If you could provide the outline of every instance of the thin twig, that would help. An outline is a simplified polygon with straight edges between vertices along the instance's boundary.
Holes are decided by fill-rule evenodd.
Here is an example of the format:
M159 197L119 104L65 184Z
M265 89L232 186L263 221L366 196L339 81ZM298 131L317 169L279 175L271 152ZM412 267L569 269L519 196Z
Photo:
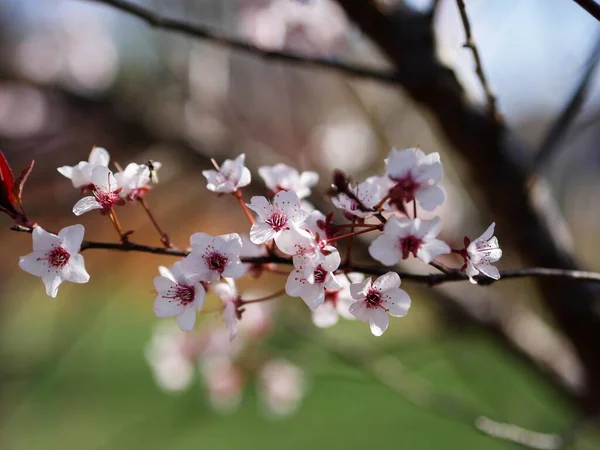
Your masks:
M244 40L222 34L215 30L185 21L163 16L148 8L122 0L87 0L91 2L104 4L130 14L146 22L153 27L172 31L210 41L214 44L256 56L264 59L292 63L309 67L319 67L337 71L354 77L371 79L388 84L399 85L400 81L398 75L392 71L382 70L355 65L329 59L317 57L303 56L277 51L261 49Z
M500 271L501 278L496 280L483 276L474 277L480 285L488 285L502 280L520 278L557 278L600 284L600 273L596 272L551 268L534 267L529 268ZM130 252L138 252L180 257L186 257L190 252L182 250L138 244L128 241L120 243L116 243L89 241L82 241L81 251L92 249L100 249ZM399 271L394 271L404 280L434 286L449 282L467 281L469 276L457 269L448 269L444 273L418 274ZM390 267L368 266L356 264L343 264L339 266L340 271L360 272L369 275L380 276L390 271ZM252 264L276 264L293 265L293 259L276 255L257 257L242 257L241 262ZM14 226L10 230L21 232L31 233L33 228Z
M596 19L600 22L600 4L593 0L574 0L575 2Z
M465 32L466 37L466 41L463 45L463 47L471 49L475 62L476 66L475 70L486 96L490 113L498 122L502 122L502 118L497 109L496 104L496 98L491 89L488 81L483 69L482 63L478 48L472 35L471 27L466 10L464 0L456 0Z
M595 44L587 60L586 67L569 101L550 127L548 132L539 149L536 154L534 162L535 168L539 170L540 166L547 162L558 148L561 140L565 135L573 121L582 108L588 94L593 75L600 59L600 33Z

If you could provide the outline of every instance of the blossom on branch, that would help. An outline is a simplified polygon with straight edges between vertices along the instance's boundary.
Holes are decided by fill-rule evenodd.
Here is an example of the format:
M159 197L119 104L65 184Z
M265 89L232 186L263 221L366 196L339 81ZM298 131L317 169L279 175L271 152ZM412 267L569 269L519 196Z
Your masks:
M484 233L479 237L472 241L465 237L465 250L462 251L466 262L462 269L465 270L471 283L476 284L475 276L480 273L497 281L500 277L498 269L491 264L496 262L501 258L502 254L498 241L494 234L495 223L492 223Z
M223 318L229 334L230 342L234 339L237 333L237 327L239 316L238 309L241 305L241 298L236 289L235 280L226 277L224 282L216 284L213 288L214 293L219 297L223 304Z
M385 224L383 233L378 236L371 244L369 248L369 254L376 260L387 266L396 265L400 260L407 259L411 254L427 265L439 255L451 253L451 249L446 243L436 238L440 230L440 220L438 216L431 220L411 219L407 217L399 218L393 215Z
M380 190L378 186L365 180L353 187L349 187L347 193L342 192L332 198L333 204L338 208L343 209L346 215L350 217L357 217L364 218L372 215L376 213L375 208L381 199Z
M255 196L251 198L251 202L247 206L258 214L259 218L252 226L250 233L250 240L256 244L262 244L274 239L279 247L279 239L282 234L298 231L309 214L302 210L300 200L297 194L293 191L280 191L274 196L272 204L264 197Z
M219 193L232 193L245 186L251 182L251 174L248 168L245 167L245 154L241 154L234 160L229 160L224 161L218 170L206 170L202 172L207 181L207 188L211 191Z
M154 286L157 292L157 296L154 305L154 311L157 317L170 317L177 316L177 321L180 328L185 331L191 331L194 327L196 319L196 314L203 306L206 293L205 289L197 275L186 271L185 270L181 261L177 261L170 270L163 266L158 267L161 275L154 278Z
M443 176L443 170L440 160L439 152L431 153L427 155L418 148L411 148L403 150L393 149L386 161L387 175L390 180L389 195L391 204L395 205L399 210L404 211L404 204L413 201L418 201L421 207L427 211L432 211L444 201L445 195L442 189L437 185Z
M107 167L110 160L110 156L107 150L101 147L94 147L91 151L87 162L83 161L79 162L76 166L63 166L58 168L57 171L67 178L71 179L72 183L75 188L80 188L83 190L91 189L95 183L92 181L92 174L94 169L99 166Z
M349 312L349 308L354 301L350 293L350 289L351 283L361 283L364 279L364 274L355 272L345 274L335 277L341 286L341 290L326 290L324 303L315 310L312 311L312 320L315 325L320 328L328 328L338 323L340 315L345 319L352 320L356 318Z
M340 266L340 254L336 251L324 256L315 263L310 256L303 256L294 260L295 268L288 277L285 288L286 293L292 297L300 297L313 311L317 308L324 302L326 290L340 290L341 286L333 272ZM306 268L308 265L311 269L308 274Z
M258 168L258 172L268 189L274 194L283 191L295 191L299 198L303 199L307 197L311 194L311 188L319 181L319 176L316 172L308 171L300 173L296 169L285 164L280 163L273 166L263 166Z
M355 283L350 286L350 291L353 298L357 301L350 306L350 313L363 322L369 322L372 334L376 336L381 336L385 331L389 324L389 319L388 314L395 317L401 317L406 315L411 304L410 298L406 292L399 288L401 281L399 275L394 272L389 272L377 278L373 283L370 277L362 283Z
M57 235L48 232L38 226L32 231L33 243L33 252L20 258L18 267L35 276L41 277L46 289L47 296L55 298L59 288L63 281L69 281L75 283L85 283L89 281L89 275L85 268L84 258L79 253L85 230L82 225L74 225L62 229Z
M120 196L124 199L132 201L142 197L151 189L153 171L159 170L162 165L160 162L152 161L152 171L147 164L140 164L132 163L128 164L125 170L119 172L114 175L118 185L121 189Z
M91 178L92 184L92 196L88 196L81 199L74 205L73 212L77 217L95 209L100 209L102 214L106 214L114 205L122 205L126 202L120 197L121 188L118 185L116 180L111 171L105 166L98 166L93 169Z
M242 242L240 236L235 233L213 237L205 233L194 233L190 238L191 252L183 261L183 266L186 271L198 276L200 280L215 283L219 282L221 277L238 278L244 274L244 268L240 260L240 255L242 248Z

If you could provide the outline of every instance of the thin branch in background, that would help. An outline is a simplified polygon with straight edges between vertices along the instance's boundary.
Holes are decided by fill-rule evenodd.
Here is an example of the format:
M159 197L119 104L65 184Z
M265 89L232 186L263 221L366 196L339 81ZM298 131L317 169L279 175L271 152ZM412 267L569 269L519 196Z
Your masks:
M596 19L600 22L600 4L593 0L574 0L575 2Z
M278 51L261 49L244 40L222 34L215 30L185 21L163 16L148 8L122 0L86 0L90 2L105 4L134 16L146 22L153 27L176 32L208 41L220 46L239 51L264 59L292 63L309 67L318 67L337 71L350 76L375 80L387 84L399 85L400 81L397 74L391 71L350 64L325 58L297 55Z
M490 113L498 122L502 122L502 118L497 109L496 104L496 98L492 91L483 69L481 58L476 44L472 34L471 27L466 10L466 6L463 0L456 0L465 32L466 37L466 41L463 45L463 47L471 49L476 65L475 70L486 96Z
M523 278L557 278L600 284L600 273L595 272L552 268L532 267L528 268L500 271L501 278L496 280L480 275L474 277L480 285L487 285L508 279ZM98 249L157 254L170 256L183 257L187 256L191 252L177 249L151 246L126 241L119 243L88 241L83 241L81 245L81 251L92 249ZM467 281L469 277L463 272L458 269L450 269L436 265L443 273L419 274L395 271L400 277L406 280L433 286L449 282ZM353 264L341 264L338 270L364 273L368 275L381 276L390 271L389 267L368 266ZM245 257L241 258L242 263L257 264L276 264L293 265L293 259L274 255L259 257ZM20 232L31 233L33 228L18 226L13 226L11 230Z
M315 344L340 362L360 371L369 378L385 387L417 407L475 428L482 433L495 438L516 443L526 447L542 450L558 450L562 445L562 439L558 434L541 433L525 429L513 424L498 422L483 415L468 403L456 397L437 390L426 380L413 373L407 372L406 367L393 355L379 355L373 358L364 358L353 349L348 350L340 346L332 339L301 326L294 320L285 320L286 328L292 331L299 337L308 342Z
M596 42L587 60L586 67L569 101L550 127L536 154L534 164L537 171L550 160L556 151L560 148L559 144L583 106L587 97L594 74L600 60L600 34L596 37Z

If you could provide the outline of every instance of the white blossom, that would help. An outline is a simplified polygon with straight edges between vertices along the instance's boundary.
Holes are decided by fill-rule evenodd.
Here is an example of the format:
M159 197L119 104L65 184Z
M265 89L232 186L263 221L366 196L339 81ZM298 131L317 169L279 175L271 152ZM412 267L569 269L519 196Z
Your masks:
M263 166L258 169L258 172L268 189L275 194L282 190L287 191L291 190L295 191L300 199L308 197L311 193L311 188L319 181L319 176L316 172L308 171L300 173L294 168L282 163L271 166Z
M381 198L380 190L378 186L367 181L365 181L353 187L349 187L349 191L357 198L355 199L345 193L341 193L331 198L333 203L338 208L343 209L346 214L357 217L364 218L369 216L375 214L374 209L380 200Z
M74 225L62 229L57 235L48 232L38 226L32 231L33 243L33 252L20 258L19 263L20 268L34 276L41 277L46 289L47 295L53 298L57 296L59 287L64 280L76 283L85 283L89 281L89 275L85 268L84 258L79 253L85 230L82 225Z
M315 310L312 311L312 320L315 325L320 328L328 328L338 323L340 315L345 319L352 320L356 318L349 312L349 308L354 301L350 293L350 287L351 283L361 283L364 279L364 274L360 273L352 272L347 274L341 275L336 278L341 286L341 290L325 290L325 302Z
M498 241L494 234L495 223L492 223L484 233L478 238L470 242L466 249L466 273L469 277L471 283L476 284L475 276L480 273L496 280L500 279L500 274L497 268L491 264L496 262L502 257L502 251L499 247Z
M204 360L200 363L200 367L203 377L204 383L208 391L208 395L209 404L218 412L224 414L231 413L236 410L240 403L242 398L242 390L244 383L244 378L239 368L235 366L229 358L225 357L213 357Z
M305 377L301 369L286 360L280 359L270 361L263 366L260 375L260 386L261 398L267 414L280 417L289 415L296 411L307 390Z
M427 211L431 211L444 202L445 195L442 189L437 185L443 176L443 170L440 160L439 153L431 153L427 155L417 148L403 150L393 149L386 160L387 170L387 175L394 183L389 192L391 203L418 201L421 207Z
M350 313L363 322L369 322L372 334L376 336L381 336L387 328L389 323L389 319L388 314L396 317L401 317L406 315L411 303L410 298L406 292L399 288L401 281L399 275L394 272L389 272L377 278L373 284L370 277L362 283L353 283L350 287L352 297L357 301L350 306Z
M240 302L241 298L236 289L235 281L230 278L225 278L225 282L216 284L213 288L214 293L219 297L223 304L223 318L229 334L230 341L232 341L236 335L238 330L238 308L241 304Z
M251 182L251 174L248 168L245 167L245 154L241 154L234 160L227 160L222 163L219 170L205 170L202 173L207 180L207 188L211 191L219 193L232 193L245 186Z
M206 293L205 289L197 275L186 271L185 270L180 260L173 265L171 270L163 266L159 267L160 276L155 277L154 284L157 294L154 305L154 311L157 317L170 317L177 316L177 322L181 329L185 331L191 331L194 327L196 319L196 314L203 306Z
M98 166L93 169L91 179L93 184L92 191L93 196L88 196L81 199L74 205L73 212L77 217L95 209L101 209L103 213L116 205L122 205L124 202L120 195L121 189L118 185L116 180L108 167L104 166Z
M244 268L240 260L240 255L242 248L242 242L240 236L235 233L213 237L205 233L195 233L190 238L190 242L192 250L190 254L183 260L183 266L185 270L198 276L200 280L218 283L221 277L238 278L244 274Z
M340 254L336 251L322 256L315 268L310 256L303 256L297 260L298 264L288 277L285 288L286 293L292 297L299 297L313 310L319 307L325 301L325 293L326 289L337 290L341 289L341 285L333 273L340 265ZM304 267L308 265L313 268L308 275Z
M427 265L439 255L451 253L451 249L446 243L436 238L440 230L440 220L438 216L431 220L411 219L407 217L399 218L392 215L385 225L383 232L370 245L369 252L372 257L383 264L389 266L397 264L400 260L409 258L410 253Z
M75 188L87 188L94 184L92 180L92 171L98 166L108 166L110 160L110 156L106 149L99 147L94 147L90 153L88 161L81 161L75 166L63 166L58 168L57 171L67 178L71 179L72 183Z
M147 164L142 164L130 163L123 171L117 172L114 176L120 189L121 187L120 195L123 199L134 200L143 196L146 192L150 190L150 186L152 182L152 172ZM153 170L158 170L162 165L160 162L152 161Z
M252 226L250 233L250 240L256 244L262 244L274 239L279 248L279 239L282 234L287 234L292 233L299 229L308 215L301 207L300 200L294 191L280 191L274 196L272 205L265 197L255 196L251 198L251 203L246 205L258 214L259 218Z
M159 387L164 390L174 392L185 390L189 387L193 379L194 371L194 367L186 350L186 342L187 334L173 324L169 324L161 323L155 327L151 340L146 348L145 353L146 358L152 370L154 378Z

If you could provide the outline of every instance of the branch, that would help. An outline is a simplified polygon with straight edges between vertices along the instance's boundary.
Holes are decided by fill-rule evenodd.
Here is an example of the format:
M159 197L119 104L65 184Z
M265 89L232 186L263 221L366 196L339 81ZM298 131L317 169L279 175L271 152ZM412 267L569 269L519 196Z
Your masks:
M400 84L398 75L392 71L382 70L355 65L320 57L316 57L292 54L279 51L262 49L253 45L245 40L222 34L215 30L185 21L163 16L148 8L122 0L86 0L90 2L105 4L134 16L144 21L153 27L186 35L206 40L223 47L243 52L263 59L297 64L309 67L325 68L360 78L372 79L387 84Z
M574 0L574 1L597 20L600 21L600 4L597 3L593 0Z
M577 85L569 101L551 126L536 155L534 163L537 169L550 159L559 146L558 145L582 107L588 94L593 75L600 59L600 34L587 60L587 67Z
M501 122L501 117L496 107L496 98L491 89L488 81L483 70L481 58L476 44L471 31L471 26L467 14L464 0L456 0L465 32L466 37L466 41L463 45L463 47L471 49L476 65L476 72L486 96L490 113L497 121Z
M559 278L600 284L600 273L586 271L536 267L528 268L500 271L501 278L496 280L483 276L474 277L480 285L489 285L501 280L519 278ZM137 252L179 257L184 257L190 254L190 251L170 248L150 246L141 244L137 244L129 241L116 243L91 241L82 241L80 250L99 249L129 252ZM457 269L444 269L444 273L423 274L395 271L402 279L434 286L449 282L465 281L469 279L465 273ZM241 262L251 264L276 264L293 265L293 259L276 255L270 255L262 257L242 257ZM380 276L390 271L387 267L378 267L355 264L341 264L338 270L358 272L370 275ZM31 233L34 229L16 225L10 229L19 232Z

